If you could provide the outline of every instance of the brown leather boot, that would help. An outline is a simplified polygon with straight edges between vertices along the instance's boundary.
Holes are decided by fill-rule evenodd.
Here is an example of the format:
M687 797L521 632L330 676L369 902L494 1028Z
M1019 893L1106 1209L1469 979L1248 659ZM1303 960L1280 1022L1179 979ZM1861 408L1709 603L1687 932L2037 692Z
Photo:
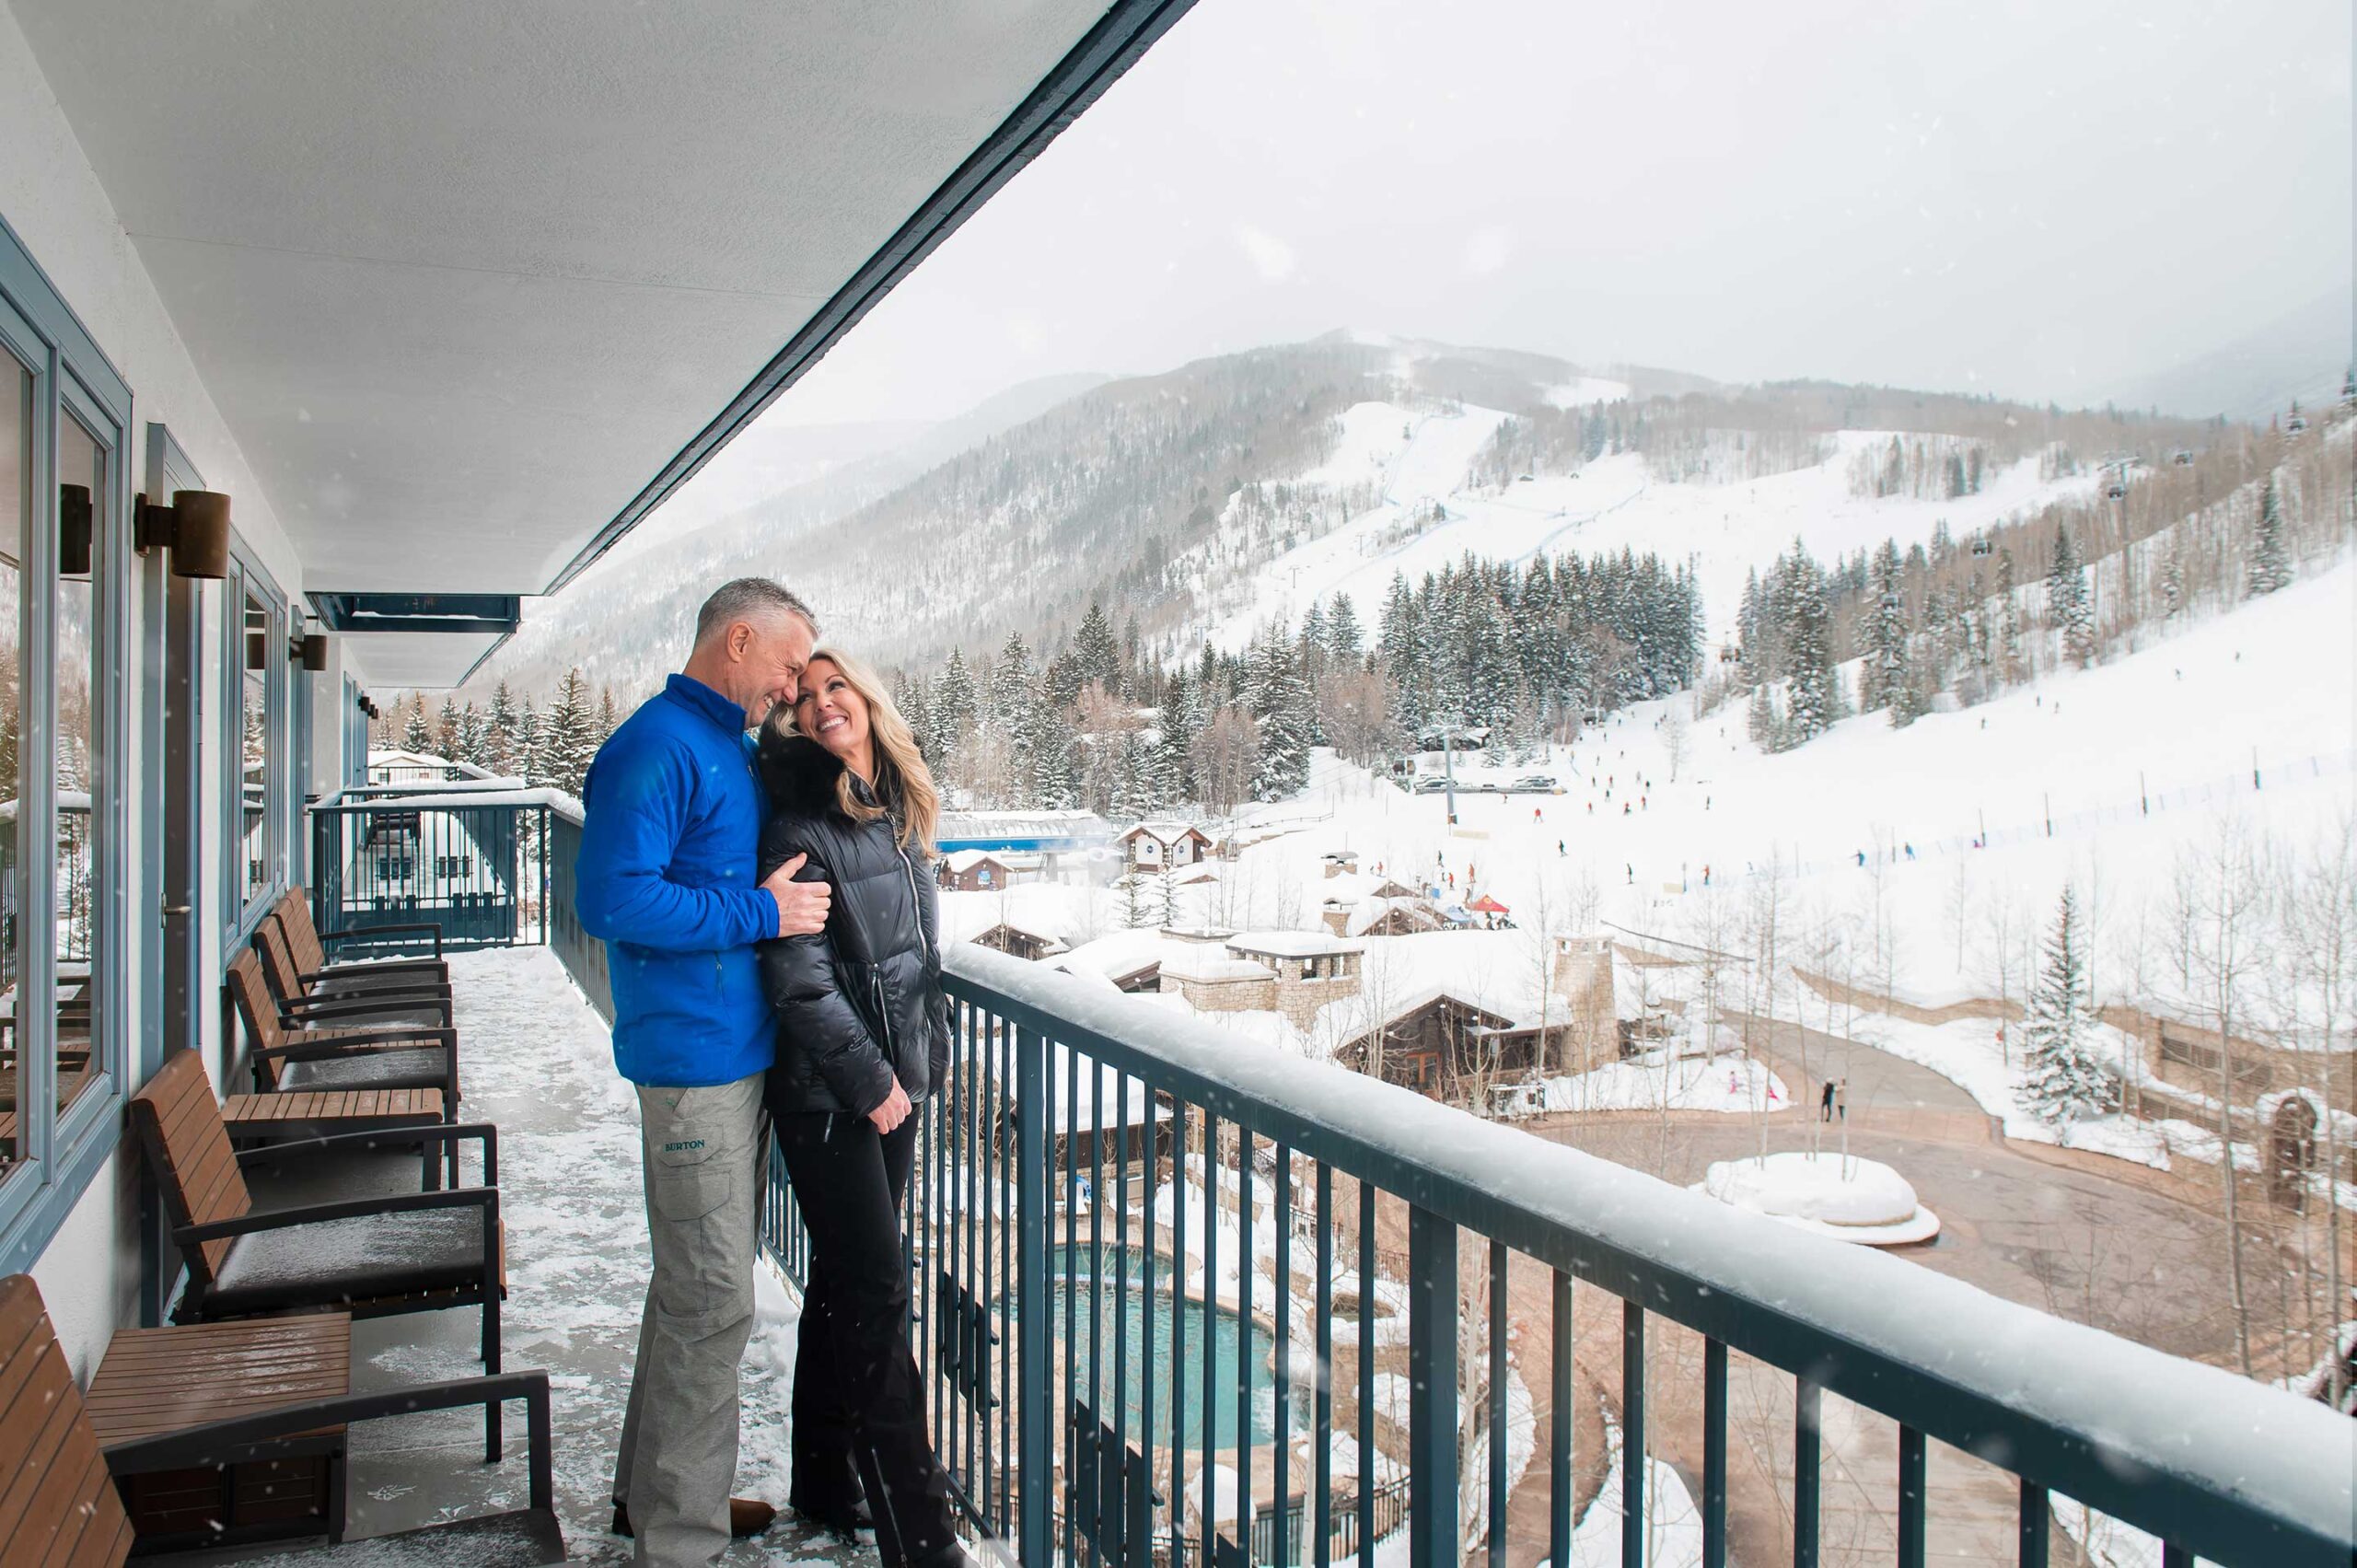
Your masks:
M731 1535L738 1539L761 1536L771 1527L776 1516L776 1508L757 1499L732 1498L728 1501ZM616 1502L610 1527L610 1533L626 1538L633 1536L625 1504Z

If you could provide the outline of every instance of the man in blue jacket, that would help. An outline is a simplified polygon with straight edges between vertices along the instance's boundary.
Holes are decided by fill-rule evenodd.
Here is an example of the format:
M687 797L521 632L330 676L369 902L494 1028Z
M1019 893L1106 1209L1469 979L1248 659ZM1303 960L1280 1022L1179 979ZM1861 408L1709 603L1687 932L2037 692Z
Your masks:
M798 598L768 578L727 582L702 606L688 664L614 732L597 755L584 784L586 819L576 874L576 911L585 930L607 941L617 1069L637 1086L652 1270L614 1480L615 1531L635 1536L634 1563L702 1568L737 1534L759 1534L775 1516L769 1504L729 1497L738 1447L737 1368L753 1323L758 1118L774 1023L757 972L756 942L823 931L830 895L825 883L794 881L800 856L761 882L755 863L766 807L748 733L779 702L792 703L817 633L813 614Z

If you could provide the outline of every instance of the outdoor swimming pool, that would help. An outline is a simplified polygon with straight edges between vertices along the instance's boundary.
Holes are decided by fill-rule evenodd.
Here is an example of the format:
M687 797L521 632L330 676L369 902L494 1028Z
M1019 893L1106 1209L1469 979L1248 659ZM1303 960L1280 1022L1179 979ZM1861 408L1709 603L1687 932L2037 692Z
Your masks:
M1114 1425L1117 1367L1131 1442L1146 1435L1143 1415L1147 1379L1153 1380L1153 1446L1167 1446L1171 1440L1173 1330L1170 1259L1157 1255L1151 1346L1147 1345L1142 1252L1107 1245L1098 1263L1087 1248L1054 1250L1051 1262L1054 1337L1059 1341L1057 1364L1069 1365L1075 1396L1089 1399L1092 1342L1090 1271L1101 1266L1093 1295L1105 1338L1095 1371L1103 1419ZM1237 1445L1237 1370L1240 1355L1250 1367L1250 1435L1256 1444L1272 1441L1274 1425L1273 1338L1258 1325L1243 1326L1231 1307L1211 1309L1209 1336L1216 1394L1209 1446L1223 1449ZM1202 1418L1206 1305L1191 1298L1184 1304L1183 1365L1178 1372L1184 1412L1178 1438L1190 1449L1204 1446ZM1062 1350L1070 1311L1072 1347L1068 1364Z

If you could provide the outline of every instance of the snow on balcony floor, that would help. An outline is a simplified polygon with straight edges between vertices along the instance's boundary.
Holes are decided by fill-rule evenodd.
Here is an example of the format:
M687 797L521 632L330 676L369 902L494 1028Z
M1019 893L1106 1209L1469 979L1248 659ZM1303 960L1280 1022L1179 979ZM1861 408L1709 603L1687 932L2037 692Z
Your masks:
M608 1534L610 1481L648 1270L635 1097L613 1068L607 1026L578 994L550 948L521 947L451 957L466 1120L496 1122L511 1288L502 1321L506 1370L547 1369L552 1385L556 1500L573 1562L626 1563L631 1542ZM365 1537L523 1504L527 1472L522 1406L508 1406L506 1460L494 1468L482 1462L480 1411L441 1413L373 1423L353 1433L349 1533ZM765 1268L761 1277L761 1319L745 1362L738 1493L784 1505L795 1307ZM477 1374L473 1313L443 1311L354 1324L354 1389ZM874 1562L873 1547L845 1547L783 1515L768 1538L737 1544L720 1560L725 1564Z

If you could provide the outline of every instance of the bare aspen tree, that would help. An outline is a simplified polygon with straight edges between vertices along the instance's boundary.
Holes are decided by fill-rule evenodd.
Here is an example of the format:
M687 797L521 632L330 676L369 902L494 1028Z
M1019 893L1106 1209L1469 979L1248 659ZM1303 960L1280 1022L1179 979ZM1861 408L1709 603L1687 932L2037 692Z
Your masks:
M2246 1376L2252 1375L2249 1315L2235 1159L2235 1028L2248 1026L2243 1012L2261 958L2265 894L2258 854L2243 824L2223 815L2206 843L2189 847L2180 856L2172 886L2173 920L2180 934L2185 964L2180 979L2189 1012L2213 1026L2217 1043L2217 1132L2220 1144L2221 1191L2227 1233L2228 1272L2238 1365Z

